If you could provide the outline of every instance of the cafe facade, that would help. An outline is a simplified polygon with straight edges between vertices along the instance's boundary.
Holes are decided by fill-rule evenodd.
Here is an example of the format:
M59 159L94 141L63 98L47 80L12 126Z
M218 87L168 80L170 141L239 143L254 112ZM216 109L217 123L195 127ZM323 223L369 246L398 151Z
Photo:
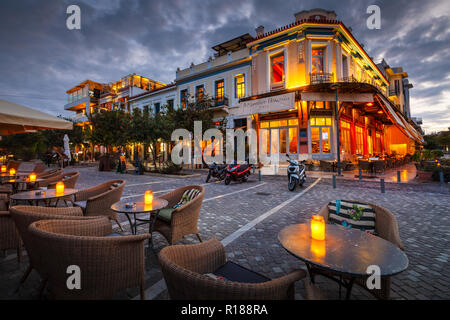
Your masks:
M377 65L341 21L337 21L335 12L318 9L296 13L296 22L265 34L263 26L256 29L257 37L247 43L251 60L251 90L248 96L240 99L239 103L227 109L229 118L247 124L247 128L257 129L258 137L258 150L269 156L275 155L283 162L288 153L298 159L337 159L338 145L341 159L353 161L357 158L390 155L402 156L413 153L424 140L409 118L409 100L405 96L410 87L403 87L407 74L400 68L390 68L387 64Z

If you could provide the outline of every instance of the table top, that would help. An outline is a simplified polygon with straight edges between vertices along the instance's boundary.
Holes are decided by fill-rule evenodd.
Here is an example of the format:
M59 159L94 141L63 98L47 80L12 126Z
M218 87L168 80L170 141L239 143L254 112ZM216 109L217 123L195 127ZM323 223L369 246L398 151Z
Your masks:
M131 213L133 214L146 213L158 210L164 208L168 205L168 201L160 198L154 197L152 205L145 205L144 201L140 201L132 202L124 200L113 204L111 207L112 210L120 213L124 213L128 214ZM125 205L131 203L135 203L134 207L130 208L125 207L127 206Z
M27 191L14 194L10 196L11 199L16 200L40 200L53 199L72 195L78 192L78 189L66 188L65 188L63 193L56 193L56 189L38 190ZM41 190L41 194L37 194L35 193Z
M381 276L388 276L397 274L405 270L408 266L408 258L400 249L388 241L381 238L356 229L349 229L342 226L326 224L325 231L325 241L311 239L310 224L297 224L286 227L278 233L278 239L285 249L293 255L306 262L321 268L331 270L340 273L355 276L367 276L367 266L374 265L380 266Z
M40 182L46 180L44 179L38 178L34 181L25 180L19 179L13 179L1 181L5 184L10 183L23 183L32 184Z

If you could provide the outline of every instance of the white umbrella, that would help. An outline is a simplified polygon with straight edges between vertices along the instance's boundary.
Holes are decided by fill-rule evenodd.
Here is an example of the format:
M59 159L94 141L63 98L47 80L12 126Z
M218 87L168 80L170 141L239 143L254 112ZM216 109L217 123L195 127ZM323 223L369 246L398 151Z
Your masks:
M68 161L70 162L71 161L71 157L69 145L69 138L67 134L66 133L63 139L64 141L64 152L67 157L68 157Z

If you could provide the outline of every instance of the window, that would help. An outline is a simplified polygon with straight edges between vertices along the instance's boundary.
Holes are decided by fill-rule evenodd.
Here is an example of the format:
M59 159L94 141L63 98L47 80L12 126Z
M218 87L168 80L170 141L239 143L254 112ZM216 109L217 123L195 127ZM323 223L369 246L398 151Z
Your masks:
M240 74L235 76L235 98L239 98L238 99L245 97L245 74Z
M196 101L201 101L204 97L204 85L198 85L200 86L196 86Z
M342 58L342 75L344 79L347 79L348 77L348 59L346 55L343 55Z
M222 79L215 82L215 96L217 103L223 103L224 99L224 80Z
M342 151L344 155L350 155L351 153L351 126L349 122L343 121L341 119L340 124L340 141L341 151Z
M363 128L359 126L356 126L356 154L362 155L364 153L363 146Z
M324 51L326 51L322 48L320 49L312 49L312 55L311 66L312 74L323 74L324 72Z
M332 119L330 118L311 118L310 121L310 125L313 126L331 126L332 124Z
M157 114L160 112L160 103L155 103L154 106L154 113Z
M180 98L181 104L181 108L184 109L187 107L187 100L188 96L187 98L188 90L186 89L182 90L181 91Z
M272 80L272 84L275 84L280 83L284 81L285 74L284 73L284 52L275 55L271 57L271 62Z
M172 99L168 100L167 99L167 104L169 108L173 108L174 106L174 100Z

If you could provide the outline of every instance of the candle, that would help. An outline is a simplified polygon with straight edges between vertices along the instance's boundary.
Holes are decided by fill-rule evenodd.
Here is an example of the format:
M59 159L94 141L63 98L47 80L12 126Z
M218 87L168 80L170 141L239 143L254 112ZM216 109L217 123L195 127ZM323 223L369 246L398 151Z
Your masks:
M11 176L15 175L16 174L16 170L13 168L11 168L9 172Z
M30 173L29 177L29 181L31 182L35 182L36 180L36 174L32 172L33 173Z
M57 182L56 187L56 193L59 194L63 194L64 192L64 183L62 181L58 181L60 182Z
M311 221L311 237L316 240L324 240L325 238L325 224L324 219L322 216L318 215L313 215Z
M6 165L2 165L1 167L1 171L2 173L6 173L7 169Z
M152 190L148 190L146 191L145 192L145 205L152 204L153 200L153 195Z

